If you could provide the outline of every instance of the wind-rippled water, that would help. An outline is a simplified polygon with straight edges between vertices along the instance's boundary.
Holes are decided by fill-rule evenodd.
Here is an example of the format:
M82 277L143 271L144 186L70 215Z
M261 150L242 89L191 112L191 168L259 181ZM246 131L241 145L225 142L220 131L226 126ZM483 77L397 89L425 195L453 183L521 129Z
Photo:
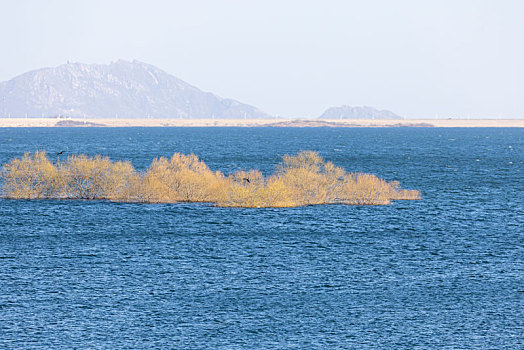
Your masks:
M195 153L212 168L226 173L241 169L259 168L268 175L283 155L310 149L350 171L369 172L422 192L423 201L399 201L387 206L350 206L328 205L278 209L232 209L203 204L127 204L96 201L28 201L0 200L0 348L174 348L179 349L264 348L354 348L523 349L524 311L524 129L467 129L231 128L66 128L62 129L0 128L0 161L4 163L26 151L45 149L54 157L57 152L107 155L115 160L130 160L138 169L145 169L154 157L175 152Z

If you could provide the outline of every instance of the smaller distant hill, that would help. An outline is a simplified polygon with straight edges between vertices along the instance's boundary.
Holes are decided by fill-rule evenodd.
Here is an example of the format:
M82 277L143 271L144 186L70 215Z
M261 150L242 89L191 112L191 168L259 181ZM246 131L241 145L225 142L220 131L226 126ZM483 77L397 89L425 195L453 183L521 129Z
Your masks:
M326 110L319 118L326 119L402 119L404 118L388 110L380 110L367 106L356 106L354 107L346 105L336 107L331 107Z

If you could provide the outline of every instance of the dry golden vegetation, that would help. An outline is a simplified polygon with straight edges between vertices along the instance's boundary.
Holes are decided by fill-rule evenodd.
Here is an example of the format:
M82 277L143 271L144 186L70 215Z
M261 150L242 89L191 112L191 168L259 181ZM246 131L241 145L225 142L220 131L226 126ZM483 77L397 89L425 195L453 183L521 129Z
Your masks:
M303 151L294 156L285 155L272 176L266 177L258 170L239 171L227 176L218 171L214 172L196 156L175 153L170 159L162 157L155 159L145 172L137 172L130 162L112 161L108 158L99 156L74 155L53 164L43 150L32 154L26 154L3 165L1 175L3 197L15 199L77 199L156 203L177 202L208 202L225 207L291 207L320 204L385 205L392 200L408 200L421 199L418 190L401 190L398 182L388 182L370 174L348 173L344 169L322 159L317 152Z

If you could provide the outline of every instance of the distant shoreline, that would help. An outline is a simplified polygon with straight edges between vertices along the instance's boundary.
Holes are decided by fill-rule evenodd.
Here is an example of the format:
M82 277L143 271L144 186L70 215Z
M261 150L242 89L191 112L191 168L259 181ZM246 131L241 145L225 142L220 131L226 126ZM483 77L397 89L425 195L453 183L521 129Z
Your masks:
M0 127L447 127L524 127L524 119L285 119L281 118L251 119L178 119L174 118L168 119L129 118L125 119L104 119L100 118L76 119L41 118L0 118Z

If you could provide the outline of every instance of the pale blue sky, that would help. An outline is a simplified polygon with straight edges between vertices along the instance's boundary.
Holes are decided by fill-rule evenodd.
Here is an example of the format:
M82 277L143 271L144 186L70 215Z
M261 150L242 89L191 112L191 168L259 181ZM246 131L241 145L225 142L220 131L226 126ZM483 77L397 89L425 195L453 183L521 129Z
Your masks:
M269 113L287 116L318 116L328 107L345 104L366 105L387 109L408 117L462 116L481 117L524 117L524 0L389 1L385 0L251 1L247 0L127 1L58 1L0 0L0 82L27 71L46 66L55 66L70 61L88 63L108 63L120 58L130 60L137 59L154 65L204 90L252 104Z

